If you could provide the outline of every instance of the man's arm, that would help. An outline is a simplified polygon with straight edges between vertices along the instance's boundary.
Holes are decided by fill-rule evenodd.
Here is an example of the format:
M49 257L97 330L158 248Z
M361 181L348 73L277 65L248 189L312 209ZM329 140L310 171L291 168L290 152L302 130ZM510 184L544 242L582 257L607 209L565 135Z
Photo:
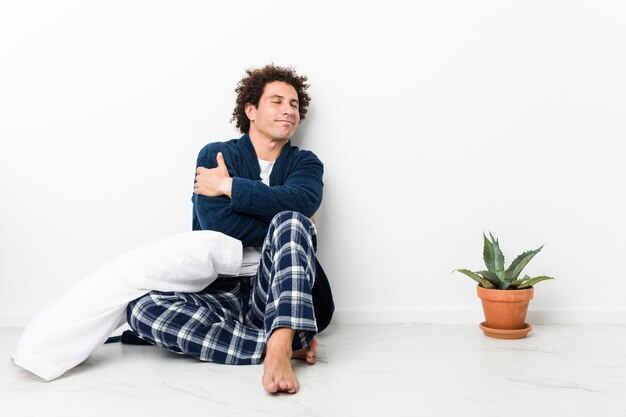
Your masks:
M301 151L303 153L296 165L290 172L284 184L267 186L260 181L255 181L243 178L232 178L232 194L231 209L239 213L247 214L269 222L279 212L287 210L299 212L309 217L313 215L320 207L323 193L323 165L315 155L309 152Z
M221 153L216 154L215 168L209 168L198 167L194 192L208 197L225 196L230 198L230 209L238 213L253 216L267 223L279 212L287 210L299 212L310 217L317 211L321 203L323 186L323 165L315 155L310 152L302 151L302 153L294 168L290 170L288 178L283 185L267 186L259 180L252 180L236 176L230 177L229 170Z
M209 156L198 159L197 173L194 185L193 206L193 230L211 230L218 231L241 241L244 247L253 246L262 246L269 223L248 215L231 210L231 202L226 188L227 180L232 180L223 160L223 156L217 157L217 152L207 152Z

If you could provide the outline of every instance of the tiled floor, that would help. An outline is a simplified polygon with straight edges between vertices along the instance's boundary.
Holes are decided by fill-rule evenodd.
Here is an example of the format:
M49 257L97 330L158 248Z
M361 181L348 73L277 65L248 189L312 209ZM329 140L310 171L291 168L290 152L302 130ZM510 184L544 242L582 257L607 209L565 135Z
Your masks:
M9 358L20 333L20 329L0 328L0 376L0 415L9 417L184 416L288 416L292 417L309 416L464 416L550 416L626 417L626 325L536 325L528 338L520 340L498 340L485 337L476 325L405 324L401 325L332 325L320 338L319 362L313 366L294 362L302 388L299 394L273 396L266 394L260 384L262 366L231 366L203 363L152 347L105 345L89 360L55 381L46 383L14 365Z

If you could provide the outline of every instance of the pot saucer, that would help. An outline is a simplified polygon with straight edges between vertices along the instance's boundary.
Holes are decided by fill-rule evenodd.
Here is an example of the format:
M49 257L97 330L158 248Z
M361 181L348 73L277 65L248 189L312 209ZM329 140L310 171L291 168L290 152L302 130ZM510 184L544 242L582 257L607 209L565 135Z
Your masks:
M493 338L504 339L520 339L526 337L528 333L532 330L532 325L525 323L522 329L507 330L490 328L485 325L485 322L480 323L480 327L483 331L485 335Z

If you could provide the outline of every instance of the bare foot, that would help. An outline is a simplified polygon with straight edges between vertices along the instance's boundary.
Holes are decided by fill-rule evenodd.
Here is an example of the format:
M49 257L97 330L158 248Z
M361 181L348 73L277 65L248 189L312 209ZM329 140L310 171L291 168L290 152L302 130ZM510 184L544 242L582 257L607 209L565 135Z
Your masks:
M262 380L263 385L266 391L270 393L284 392L295 393L299 390L299 383L291 367L290 361L293 353L291 346L295 330L286 328L280 328L275 330L270 337L267 344L265 357L263 362L264 368L264 374Z
M292 353L292 359L300 359L305 361L310 364L314 364L316 360L317 351L318 343L317 339L314 336L310 345L306 348L300 349Z

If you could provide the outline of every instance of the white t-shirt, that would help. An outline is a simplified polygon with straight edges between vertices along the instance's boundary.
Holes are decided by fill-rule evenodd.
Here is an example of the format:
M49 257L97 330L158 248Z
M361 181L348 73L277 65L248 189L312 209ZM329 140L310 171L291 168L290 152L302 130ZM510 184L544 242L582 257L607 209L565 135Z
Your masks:
M240 276L251 276L256 274L261 256L261 247L247 247L243 249L242 269L241 270ZM268 186L270 185L270 177L275 161L267 161L260 159L258 159L261 172L260 173L261 179L264 184Z
M272 170L275 161L267 161L260 159L258 159L260 168L261 170L260 174L262 182L268 186L270 185L270 177Z

